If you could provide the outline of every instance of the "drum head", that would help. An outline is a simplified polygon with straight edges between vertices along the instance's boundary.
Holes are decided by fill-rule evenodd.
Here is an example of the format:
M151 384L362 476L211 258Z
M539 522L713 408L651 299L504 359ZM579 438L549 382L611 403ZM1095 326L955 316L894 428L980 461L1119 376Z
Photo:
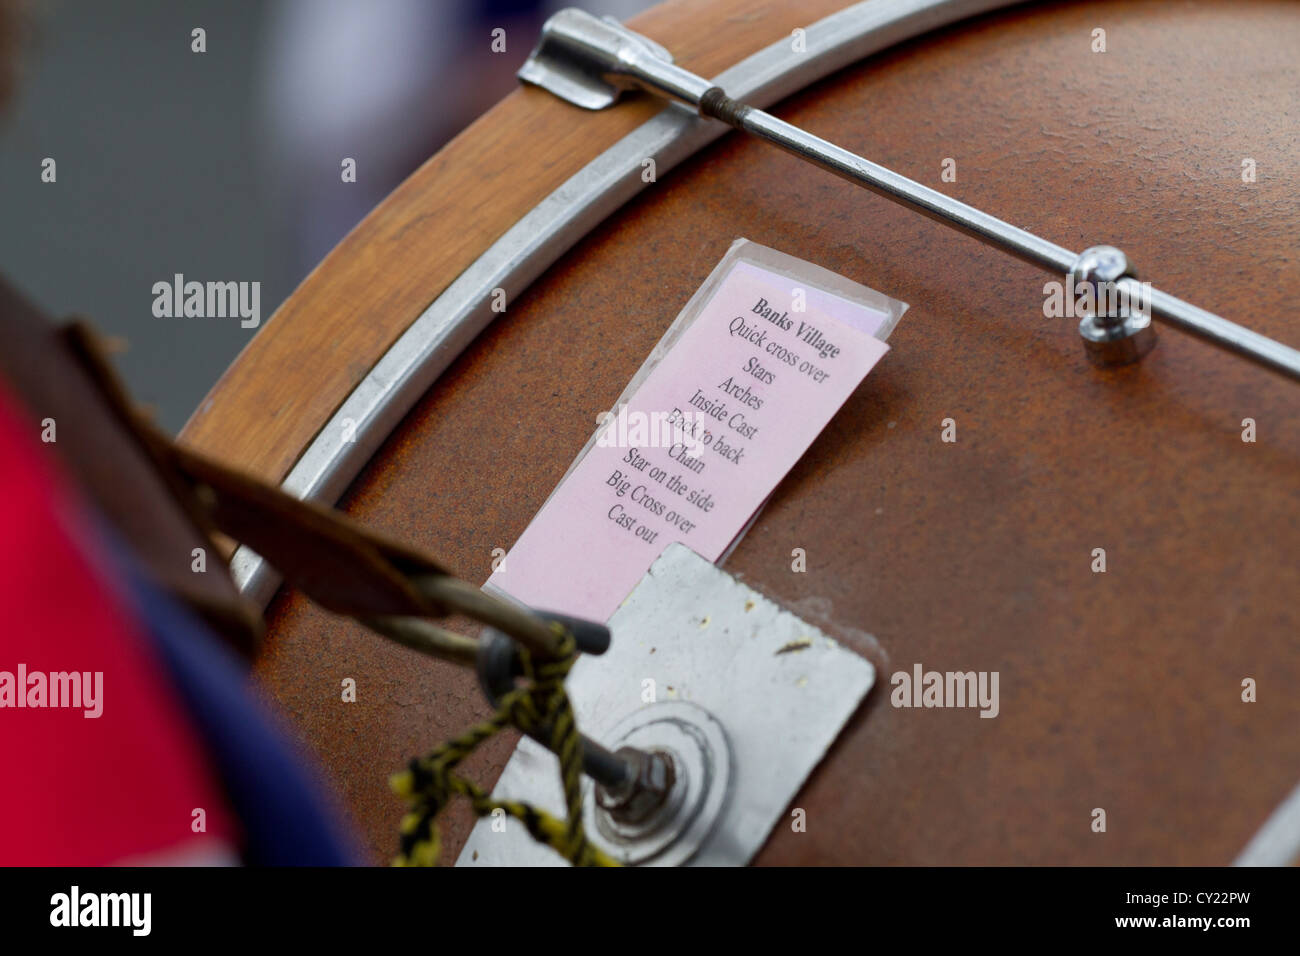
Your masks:
M911 304L884 358L789 474L725 567L877 664L878 684L797 798L807 832L778 824L757 863L963 864L1221 864L1231 861L1300 778L1300 492L1298 386L1167 328L1141 364L1104 372L1087 364L1072 319L1045 318L1042 273L758 142L731 134L644 189L530 286L444 374L368 465L340 504L353 517L428 550L473 582L488 577L493 550L512 545L665 329L737 236L808 259ZM1300 341L1294 306L1300 298L1299 8L1286 2L1044 3L993 13L915 39L851 66L773 107L778 116L1067 247L1116 244L1157 286L1287 343ZM395 648L289 592L274 601L259 677L325 764L378 862L392 858L403 804L388 792L387 775L487 712L472 675ZM994 720L970 710L891 707L889 675L920 663L926 670L999 672L1001 705ZM526 144L564 135L575 111L548 104L525 132L490 114L465 136L511 151L507 177L478 182L467 167L442 172L491 196L542 173ZM669 8L680 44L724 32L737 3L688 3ZM465 231L506 228L451 216L426 224L451 247ZM502 739L466 769L490 781L511 751ZM369 258L377 299L388 283L419 284ZM458 806L443 829L454 854L471 822ZM357 680L356 703L340 702L342 679ZM807 572L792 571L792 549L807 551ZM1106 29L1107 52L1092 51L1094 29ZM280 371L308 391L308 370ZM956 182L940 178L947 158L955 160ZM1243 181L1243 160L1254 159L1255 181ZM951 418L957 441L941 440Z

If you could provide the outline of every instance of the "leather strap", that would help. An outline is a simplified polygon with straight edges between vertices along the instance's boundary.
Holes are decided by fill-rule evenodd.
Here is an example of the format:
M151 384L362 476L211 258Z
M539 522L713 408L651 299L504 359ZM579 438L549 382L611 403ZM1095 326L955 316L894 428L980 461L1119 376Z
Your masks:
M176 444L159 429L133 412L90 327L76 322L63 331L70 350L99 387L102 397L122 426L131 433L169 487L175 500L211 535L219 530L252 548L280 571L286 581L329 610L353 616L445 616L451 612L420 593L412 584L412 576L446 576L449 572L430 557L367 529L334 510L294 498L283 491Z
M193 549L202 547L215 554L213 542L175 494L128 428L124 427L106 405L98 382L83 367L53 323L4 282L0 280L0 372L31 421L32 435L40 435L46 418L54 420L54 441L47 446L88 500L130 548L150 577L165 591L194 610L235 649L250 657L263 630L259 612L241 597L224 567L210 565L206 573L193 572Z
M276 567L288 582L331 611L357 617L401 616L442 617L452 612L411 584L413 577L446 576L448 571L428 556L364 528L336 511L296 499L269 485L179 445L133 408L94 331L80 320L56 330L27 303L0 282L0 372L12 383L37 426L46 418L56 419L55 449L82 488L126 540L159 585L198 612L246 656L252 657L261 634L261 616L239 595L225 565L221 532L249 546ZM215 558L204 574L193 571L193 551L202 547Z

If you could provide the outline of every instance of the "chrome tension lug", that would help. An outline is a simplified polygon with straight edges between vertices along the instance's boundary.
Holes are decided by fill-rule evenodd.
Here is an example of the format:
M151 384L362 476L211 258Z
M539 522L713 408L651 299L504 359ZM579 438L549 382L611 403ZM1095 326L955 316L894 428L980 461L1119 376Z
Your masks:
M1088 248L1077 257L1069 275L1074 294L1090 295L1091 302L1079 324L1079 331L1088 359L1100 368L1119 367L1137 362L1154 348L1156 339L1151 320L1148 286L1139 282L1124 252L1114 247L1101 245Z
M657 62L671 64L673 59L669 51L648 38L628 29L612 17L598 18L580 9L562 9L544 23L538 43L517 74L520 80L540 87L574 105L591 110L600 110L612 105L626 92L638 86L625 74L630 64L651 65Z

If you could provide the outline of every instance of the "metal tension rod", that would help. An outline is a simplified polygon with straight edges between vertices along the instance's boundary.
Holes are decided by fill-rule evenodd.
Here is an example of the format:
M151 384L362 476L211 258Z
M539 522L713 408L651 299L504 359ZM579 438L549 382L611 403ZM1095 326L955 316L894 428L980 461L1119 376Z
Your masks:
M551 614L540 616L452 577L423 576L415 579L416 588L431 599L489 625L477 641L413 616L370 616L360 622L382 636L425 655L477 670L481 688L494 708L500 696L510 690L519 674L518 646L528 646L519 636L528 634L535 643L539 634L550 634L549 621L560 621L574 636L580 652L601 655L610 645L609 629L597 623ZM583 772L597 784L596 797L615 817L655 807L665 798L673 782L672 761L660 753L624 747L614 752L582 733ZM533 735L545 747L547 740Z
M723 90L672 63L670 55L656 44L616 23L570 8L548 19L537 47L519 73L521 79L544 88L573 104L595 110L612 104L622 92L635 87L688 105L704 116L713 117L904 206L1057 275L1074 276L1078 283L1112 284L1121 301L1142 303L1152 316L1300 382L1300 351L1148 286L1148 299L1120 251L1102 245L1078 254L912 180L759 110L728 98ZM1147 317L1124 310L1086 317L1080 328L1091 357L1100 365L1123 364L1140 358L1154 344Z

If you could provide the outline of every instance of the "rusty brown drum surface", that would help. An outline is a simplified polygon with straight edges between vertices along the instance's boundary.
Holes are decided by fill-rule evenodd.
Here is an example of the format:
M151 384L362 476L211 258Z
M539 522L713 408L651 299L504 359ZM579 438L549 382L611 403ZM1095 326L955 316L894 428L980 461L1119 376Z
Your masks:
M726 567L878 664L877 686L793 804L807 811L807 833L778 824L757 863L1218 864L1230 862L1300 778L1300 390L1292 383L1169 329L1141 365L1104 372L1087 365L1072 320L1043 318L1043 276L1030 267L735 133L665 176L585 238L507 309L419 402L340 502L352 516L428 550L474 582L487 578L492 549L510 547L679 309L738 235L808 259L912 304L883 359L788 476ZM1300 73L1300 5L1268 0L1032 4L975 18L878 54L776 105L776 115L1067 247L1117 244L1157 286L1291 345L1300 342ZM484 116L371 215L296 293L211 395L183 437L227 460L277 480L377 355L476 255L552 187L655 110L645 101L590 115L523 89ZM289 592L274 601L257 676L328 770L377 863L392 857L402 804L387 791L386 775L487 712L471 675L395 648ZM730 1L668 4L631 23L672 50L686 67L711 75L840 4ZM913 667L1000 672L1000 715L984 720L971 710L892 708L888 676ZM490 781L509 755L510 741L497 741L471 769ZM444 821L453 854L471 820L461 807ZM344 677L358 681L357 703L339 701ZM794 547L807 549L807 573L791 572ZM1258 702L1242 702L1242 679L1257 681ZM943 159L956 159L957 182L940 181ZM1107 30L1107 53L1092 52L1094 28ZM1107 573L1093 573L1093 549L1105 548ZM1106 809L1106 833L1092 831L1093 808ZM1257 181L1242 182L1242 159L1255 160ZM941 442L942 421L952 418L958 441ZM1257 441L1242 442L1245 418L1256 422Z

